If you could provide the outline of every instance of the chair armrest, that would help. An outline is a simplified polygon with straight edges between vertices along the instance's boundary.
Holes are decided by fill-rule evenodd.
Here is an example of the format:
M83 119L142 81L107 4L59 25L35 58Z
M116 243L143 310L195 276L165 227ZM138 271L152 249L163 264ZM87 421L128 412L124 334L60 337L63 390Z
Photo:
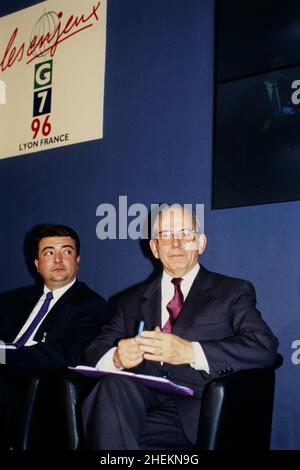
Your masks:
M211 450L231 449L240 450L269 449L270 443L273 407L275 379L275 369L282 364L282 356L278 355L273 368L243 370L216 379L207 384L203 395L198 434L197 448Z
M28 379L26 405L24 412L23 421L21 427L21 441L19 446L22 450L37 449L75 449L79 446L80 420L78 419L79 409L82 401L95 384L97 379L89 378L64 370L52 372Z
M63 377L61 383L61 396L64 402L65 430L66 433L65 438L64 448L71 449L78 449L83 440L83 434L81 417L80 412L81 405L84 399L95 385L99 378L92 378L80 375L68 371Z
M244 370L218 378L207 384L203 395L197 445L197 449L268 449L270 441L274 392L275 369L281 366L283 360L282 356L278 354L273 368ZM78 449L83 441L82 426L80 416L80 410L82 402L99 379L86 377L67 370L48 373L37 377L32 377L28 381L26 405L21 430L22 437L20 445L20 449Z

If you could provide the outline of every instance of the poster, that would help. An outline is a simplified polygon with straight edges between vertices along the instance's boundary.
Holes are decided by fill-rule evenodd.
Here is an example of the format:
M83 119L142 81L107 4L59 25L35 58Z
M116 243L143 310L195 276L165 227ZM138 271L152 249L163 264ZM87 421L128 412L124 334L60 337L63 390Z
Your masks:
M106 0L47 0L30 7L0 18L0 159L23 155L62 146L103 138L103 112L106 38Z

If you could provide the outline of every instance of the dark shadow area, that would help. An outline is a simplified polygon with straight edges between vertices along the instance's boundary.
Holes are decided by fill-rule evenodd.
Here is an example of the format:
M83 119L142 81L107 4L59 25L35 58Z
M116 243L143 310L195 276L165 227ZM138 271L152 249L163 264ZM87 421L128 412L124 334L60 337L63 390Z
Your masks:
M27 304L32 305L32 309L36 302L37 285L32 285L14 289L6 292L0 295L0 340L3 338L8 338L12 343L15 337L16 325L17 324L20 330L28 317L28 312L27 308L24 308L24 299L26 299ZM10 320L14 317L14 321Z
M35 255L34 250L36 235L40 228L46 224L40 224L33 227L30 231L26 233L24 240L23 247L24 258L28 271L31 275L36 284L40 285L42 282L39 274L38 273L34 264Z
M34 249L36 233L43 224L40 224L32 228L25 236L23 246L24 259L28 270L32 277L34 282L32 285L19 287L5 292L0 295L0 340L7 328L5 320L5 316L10 314L13 315L19 314L21 322L24 314L23 311L23 307L18 301L18 299L31 299L38 288L43 286L43 281L38 273L34 264Z
M36 233L46 224L40 224L35 226L25 234L23 246L23 251L25 263L28 271L32 277L34 282L32 285L19 287L0 294L0 314L4 312L8 315L10 311L15 315L17 309L21 320L23 317L23 306L19 304L18 299L22 298L23 299L27 298L30 302L31 297L34 297L38 288L42 289L43 284L43 280L39 274L34 264L36 240ZM6 331L6 327L3 323L5 320L5 315L0 315L0 339L4 331Z

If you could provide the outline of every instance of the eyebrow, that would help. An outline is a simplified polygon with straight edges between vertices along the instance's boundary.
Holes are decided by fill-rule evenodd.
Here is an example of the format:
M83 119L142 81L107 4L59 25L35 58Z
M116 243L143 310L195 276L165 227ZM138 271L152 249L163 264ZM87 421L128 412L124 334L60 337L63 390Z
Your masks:
M55 249L55 246L48 246L44 247L41 251L42 253L47 250L51 249ZM64 245L60 247L61 249L66 248L70 248L75 251L75 247L74 247L71 245Z

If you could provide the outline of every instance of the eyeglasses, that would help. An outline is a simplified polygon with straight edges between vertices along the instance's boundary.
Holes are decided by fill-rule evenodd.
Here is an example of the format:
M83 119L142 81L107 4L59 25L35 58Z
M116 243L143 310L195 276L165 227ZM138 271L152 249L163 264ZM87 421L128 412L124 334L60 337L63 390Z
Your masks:
M172 240L176 238L176 240L180 240L183 243L195 241L199 234L193 229L184 228L176 231L168 230L164 230L157 233L156 240L160 245L167 245L171 244Z

